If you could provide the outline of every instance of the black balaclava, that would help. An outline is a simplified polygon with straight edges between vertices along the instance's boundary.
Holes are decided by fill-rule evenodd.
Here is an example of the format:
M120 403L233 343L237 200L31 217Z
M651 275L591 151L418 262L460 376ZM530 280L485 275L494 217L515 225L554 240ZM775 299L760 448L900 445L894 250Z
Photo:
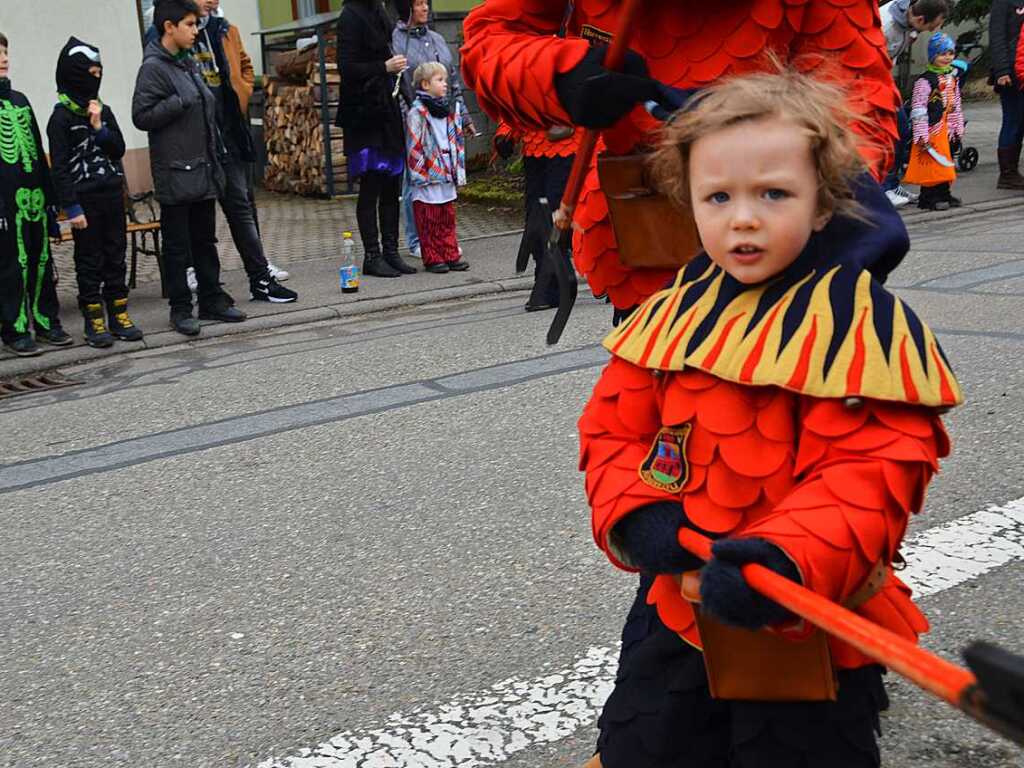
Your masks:
M60 52L56 72L57 91L67 96L81 107L86 107L90 101L98 99L101 80L90 73L89 69L94 66L102 66L99 50L93 46L71 37Z

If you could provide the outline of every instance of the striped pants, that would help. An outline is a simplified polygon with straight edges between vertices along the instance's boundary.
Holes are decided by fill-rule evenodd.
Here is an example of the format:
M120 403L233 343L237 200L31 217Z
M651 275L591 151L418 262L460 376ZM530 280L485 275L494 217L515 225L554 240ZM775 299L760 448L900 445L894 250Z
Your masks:
M459 261L454 201L442 204L429 204L417 200L413 202L413 209L416 226L420 239L421 255L424 267L442 263L453 263Z

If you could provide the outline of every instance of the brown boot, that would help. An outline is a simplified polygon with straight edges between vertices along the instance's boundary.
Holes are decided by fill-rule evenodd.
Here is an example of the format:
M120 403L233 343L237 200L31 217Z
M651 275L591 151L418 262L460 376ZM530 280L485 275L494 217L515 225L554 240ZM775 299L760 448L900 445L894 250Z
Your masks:
M1021 150L1021 145L1011 147L999 148L997 152L1000 172L997 183L997 189L1024 190L1024 178L1019 171L1019 162Z

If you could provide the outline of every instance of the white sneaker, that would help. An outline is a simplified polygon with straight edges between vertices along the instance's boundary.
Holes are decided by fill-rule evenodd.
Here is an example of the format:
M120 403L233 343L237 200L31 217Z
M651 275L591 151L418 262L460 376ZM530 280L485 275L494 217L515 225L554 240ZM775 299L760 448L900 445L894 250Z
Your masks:
M279 268L268 262L268 269L272 277L279 282L288 280L291 274L285 270Z
M189 290L194 293L198 290L198 282L196 276L194 267L188 267L186 277Z
M422 260L421 246L417 246L410 249L410 257L418 260Z
M909 198L900 195L898 191L894 189L885 191L886 196L895 209L905 205L910 202Z
M919 195L910 191L901 185L896 188L896 192L902 196L907 198L910 203L917 203L919 200Z
M458 247L458 255L461 257L463 254L463 249L460 244Z

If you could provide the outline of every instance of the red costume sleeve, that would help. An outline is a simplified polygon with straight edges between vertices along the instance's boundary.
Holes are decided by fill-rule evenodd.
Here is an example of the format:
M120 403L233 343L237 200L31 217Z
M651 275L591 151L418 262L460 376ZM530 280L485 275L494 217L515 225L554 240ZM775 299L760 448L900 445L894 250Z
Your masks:
M800 481L771 513L733 535L764 538L782 548L799 568L805 586L830 599L842 602L864 583L871 567L879 560L891 563L902 541L910 514L921 510L927 484L938 467L938 459L949 453L948 438L936 413L932 409L868 400L859 408L846 408L841 401L805 398L795 473Z
M865 120L854 123L853 130L866 139L861 152L878 181L884 177L893 158L893 147L898 135L895 116L901 101L891 73L892 63L888 56L885 38L880 26L878 3L871 0L858 0L854 2L838 2L808 2L799 33L792 46L791 57L795 64L804 71L815 71L840 83L849 90L849 105L853 112Z
M554 75L569 71L582 60L588 49L587 41L580 39L560 39L555 37L561 24L566 5L548 0L488 0L468 14L464 24L465 44L461 52L463 79L476 95L484 110L492 116L526 128L546 128L554 124L571 124L571 120L559 102L554 86Z
M658 401L656 395L657 382L651 371L614 357L603 372L579 421L580 441L580 469L586 473L586 491L592 510L592 525L595 541L617 567L632 570L615 555L609 544L608 537L615 524L632 511L653 502L679 500L678 494L658 490L644 483L638 474L638 470L661 426Z

